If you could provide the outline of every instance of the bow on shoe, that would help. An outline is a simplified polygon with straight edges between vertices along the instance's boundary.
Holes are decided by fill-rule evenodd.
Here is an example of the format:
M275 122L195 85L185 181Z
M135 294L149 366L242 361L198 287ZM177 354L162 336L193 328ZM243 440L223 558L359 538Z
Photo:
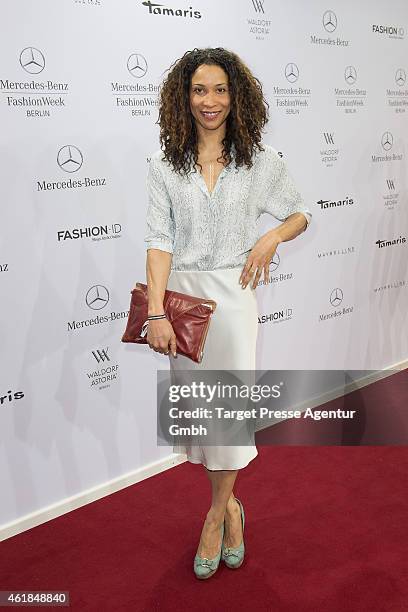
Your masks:
M200 558L199 563L200 565L204 567L208 567L209 569L213 569L215 564L215 560L211 560L207 558Z
M228 548L228 547L223 549L223 553L225 557L236 556L234 557L239 558L239 556L237 553L236 548L234 551L234 548Z

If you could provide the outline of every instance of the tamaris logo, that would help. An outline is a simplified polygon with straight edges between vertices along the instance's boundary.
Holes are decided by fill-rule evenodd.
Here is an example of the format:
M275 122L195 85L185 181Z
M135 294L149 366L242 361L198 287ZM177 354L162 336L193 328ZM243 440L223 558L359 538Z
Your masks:
M0 396L0 405L4 405L8 400L8 402L12 402L14 400L21 399L24 397L24 393L21 391L12 393L12 391L8 390L6 395Z
M354 202L353 198L346 197L345 199L341 200L334 201L328 200L322 200L322 199L317 202L321 209L324 209L340 207L352 205L354 204Z
M199 11L193 10L191 6L187 9L181 9L169 8L162 5L163 4L154 3L149 0L142 2L142 5L148 7L150 14L157 15L170 16L187 17L199 19L203 16L201 14Z
M406 242L406 238L402 236L399 237L399 238L391 240L377 240L375 244L377 244L379 248L381 248L398 244L402 244Z

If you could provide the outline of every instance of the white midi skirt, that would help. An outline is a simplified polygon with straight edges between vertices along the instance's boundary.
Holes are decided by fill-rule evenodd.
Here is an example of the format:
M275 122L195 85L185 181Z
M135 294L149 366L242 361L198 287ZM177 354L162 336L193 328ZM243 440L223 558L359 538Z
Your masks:
M255 289L249 283L244 290L238 282L242 271L242 267L210 270L201 270L187 271L171 270L167 285L167 289L216 300L217 307L212 316L204 348L204 355L200 365L179 353L175 359L169 352L170 367L173 376L177 376L177 371L202 369L209 370L256 370L256 347L258 328L258 308ZM184 445L173 445L173 452L186 454L189 462L203 465L209 470L236 470L244 468L258 454L253 434L247 444L240 446L236 445L224 446L195 444L191 442Z

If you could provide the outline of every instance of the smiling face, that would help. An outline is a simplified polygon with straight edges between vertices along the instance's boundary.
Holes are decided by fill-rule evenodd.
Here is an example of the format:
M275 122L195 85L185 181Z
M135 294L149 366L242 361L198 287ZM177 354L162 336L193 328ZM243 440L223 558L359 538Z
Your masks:
M192 114L196 121L197 129L211 130L215 130L221 127L225 122L230 111L231 106L228 76L221 66L201 64L192 75L190 86L190 107Z

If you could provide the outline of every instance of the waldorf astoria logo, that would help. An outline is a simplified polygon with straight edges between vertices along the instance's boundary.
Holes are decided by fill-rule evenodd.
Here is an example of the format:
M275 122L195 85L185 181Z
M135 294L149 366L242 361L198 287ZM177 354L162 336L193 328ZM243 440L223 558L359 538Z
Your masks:
M338 35L336 36L329 36L337 30L338 26L338 21L337 14L332 10L326 10L323 14L321 19L323 36L315 34L310 34L310 43L317 45L337 47L348 47L351 41L343 39Z
M117 380L119 367L119 363L112 363L108 352L110 347L105 348L92 350L92 354L98 365L96 369L86 372L87 377L90 382L90 388L102 390L111 386L113 382Z
M339 153L339 149L336 143L334 132L322 132L322 147L320 151L321 162L327 167L332 167L338 160Z
M325 210L331 208L336 208L350 206L354 204L355 203L354 199L347 196L345 199L333 200L326 200L320 199L317 203L320 207L321 210Z
M387 210L393 210L398 205L399 197L399 192L397 188L396 181L394 178L386 178L385 181L386 191L382 194L384 205Z
M253 36L257 40L265 40L265 38L269 36L270 32L271 21L268 19L266 14L267 4L264 0L250 0L252 1L247 3L251 6L251 11L250 16L247 16L247 23L249 27L249 34Z
M176 8L167 6L161 3L156 3L149 0L142 1L143 6L148 8L149 14L154 15L173 17L189 18L200 19L202 16L199 10L195 10L189 5L188 9L184 8Z
M391 39L405 39L405 30L402 26L394 24L372 24L372 33L376 34L383 35Z
M62 108L66 108L68 89L68 83L46 79L39 80L38 76L46 73L46 59L44 54L40 49L30 46L23 49L19 56L19 64L25 76L21 78L20 73L0 80L0 92L4 94L3 100L7 107L24 111L26 117L34 118L49 117ZM25 77L32 76L36 77L28 81Z
M398 238L392 239L382 240L384 239L378 239L375 243L380 249L391 246L405 244L406 242L406 237L404 236L399 236Z

